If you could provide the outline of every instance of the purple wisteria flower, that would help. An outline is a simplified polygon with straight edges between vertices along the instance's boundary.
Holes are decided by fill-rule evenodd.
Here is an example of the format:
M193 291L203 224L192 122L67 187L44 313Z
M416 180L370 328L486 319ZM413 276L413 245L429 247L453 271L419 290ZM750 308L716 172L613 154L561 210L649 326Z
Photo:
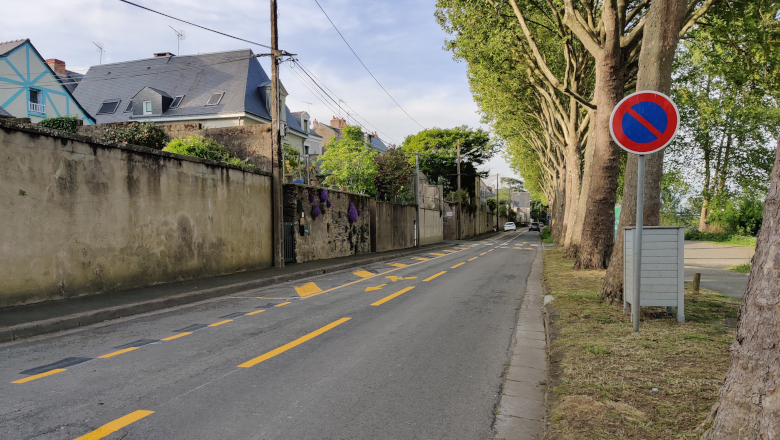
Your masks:
M317 205L313 205L312 207L311 214L313 218L314 219L315 219L321 215L321 211L319 206Z
M350 202L348 207L347 216L350 223L354 223L357 221L358 217L358 213L356 208L352 202Z
M321 202L326 203L328 203L329 202L328 193L326 189L321 189L320 192L319 197Z
M314 204L316 200L315 195L313 193L309 193L309 200L310 204Z

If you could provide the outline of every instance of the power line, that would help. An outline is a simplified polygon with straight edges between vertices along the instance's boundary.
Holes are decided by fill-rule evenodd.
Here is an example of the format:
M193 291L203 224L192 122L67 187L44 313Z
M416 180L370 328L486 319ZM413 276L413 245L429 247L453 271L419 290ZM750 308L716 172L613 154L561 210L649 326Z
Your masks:
M181 22L212 32L231 38L241 41L257 45L271 50L270 46L237 37L196 24L174 17L152 9L148 8L126 0L118 0L121 2L146 10Z
M390 94L378 80L374 75L363 62L354 50L350 45L342 34L324 10L320 4L318 0L314 0L315 2L329 21L342 39L358 60L365 69L376 82L380 87L403 112L413 121L422 128L425 129L425 127L415 120ZM126 0L119 0L124 1Z

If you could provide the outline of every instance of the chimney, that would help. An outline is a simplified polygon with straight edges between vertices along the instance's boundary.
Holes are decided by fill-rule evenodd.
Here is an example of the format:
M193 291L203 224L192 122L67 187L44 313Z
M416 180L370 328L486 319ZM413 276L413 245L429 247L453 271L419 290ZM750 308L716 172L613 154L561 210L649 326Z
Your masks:
M158 53L154 53L154 58L163 57L168 57L173 56L175 55L170 52L162 52Z
M58 76L63 76L67 75L66 68L66 62L56 59L48 59L44 61Z
M334 115L333 118L330 122L330 126L334 128L341 129L345 127L346 123L345 119L341 118L336 118Z
M318 125L318 121L315 119L317 118L315 118L312 123L312 128L316 127Z

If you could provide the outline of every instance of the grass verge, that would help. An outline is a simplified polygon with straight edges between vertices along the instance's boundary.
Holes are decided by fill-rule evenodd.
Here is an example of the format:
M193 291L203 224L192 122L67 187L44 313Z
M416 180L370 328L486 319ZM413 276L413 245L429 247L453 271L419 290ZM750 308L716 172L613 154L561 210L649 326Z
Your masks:
M540 237L543 243L554 243L554 239L551 234L550 228L548 227L544 227L540 233Z
M756 237L739 235L727 233L710 233L695 231L690 231L685 233L685 240L702 241L708 241L723 245L746 246L756 247Z
M726 268L726 270L728 270L736 272L745 274L750 273L751 269L751 262L747 262L742 264Z
M703 421L716 399L729 365L728 348L733 339L739 303L721 294L704 289L694 296L690 286L686 285L686 323L679 323L662 308L647 308L642 310L642 326L638 336L633 335L629 316L622 313L622 307L607 305L597 297L605 271L572 271L573 260L564 258L561 250L545 251L544 278L550 294L554 296L552 358L551 372L553 380L551 419L551 433L560 439L695 439L699 434L693 430Z

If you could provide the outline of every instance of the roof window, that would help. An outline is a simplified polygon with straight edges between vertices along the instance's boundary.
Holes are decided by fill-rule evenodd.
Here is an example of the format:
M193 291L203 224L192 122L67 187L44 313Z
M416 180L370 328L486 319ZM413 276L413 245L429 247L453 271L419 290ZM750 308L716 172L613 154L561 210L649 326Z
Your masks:
M217 93L213 93L206 104L206 106L210 106L217 105L221 102L222 97L224 96L225 92L215 92Z
M131 100L126 107L124 111L126 113L131 112L133 109L133 101Z
M111 100L107 100L103 102L100 108L97 113L98 115L105 114L111 114L115 113L121 101L120 99L113 99Z
M178 108L180 105L184 97L184 95L180 95L175 97L169 108Z

